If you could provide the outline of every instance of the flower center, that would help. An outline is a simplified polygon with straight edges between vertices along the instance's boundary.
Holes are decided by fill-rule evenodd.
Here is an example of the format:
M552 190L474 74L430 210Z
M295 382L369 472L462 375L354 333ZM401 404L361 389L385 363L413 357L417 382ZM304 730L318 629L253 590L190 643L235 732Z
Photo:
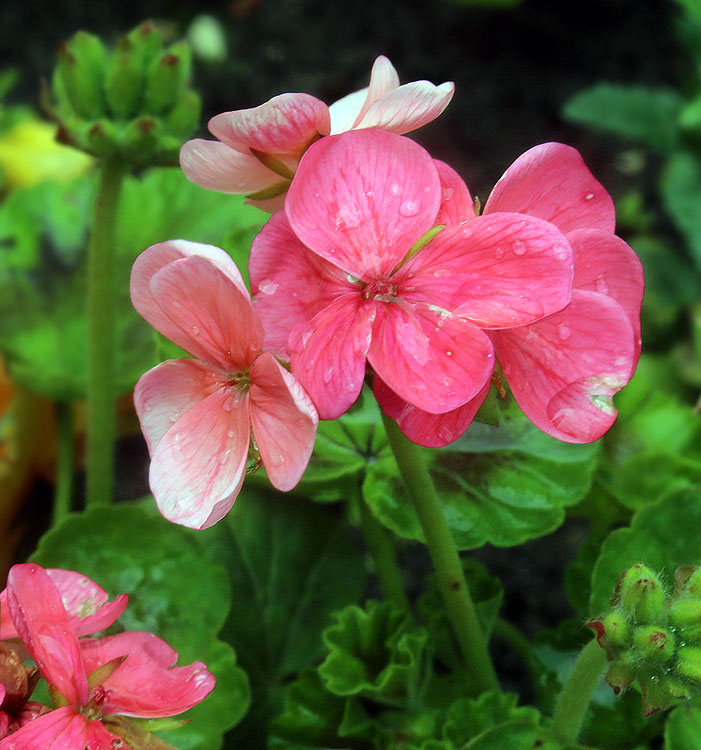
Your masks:
M363 297L368 300L375 300L385 302L392 302L397 296L397 285L385 280L382 279L369 282L363 290Z
M243 393L247 393L250 387L251 383L249 372L245 371L246 372L234 373L227 373L225 384L231 388Z

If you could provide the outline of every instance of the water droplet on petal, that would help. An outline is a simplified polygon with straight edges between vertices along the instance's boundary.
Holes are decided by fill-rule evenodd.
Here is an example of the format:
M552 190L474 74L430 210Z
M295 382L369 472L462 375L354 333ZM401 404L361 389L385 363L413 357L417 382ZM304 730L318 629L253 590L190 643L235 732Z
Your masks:
M323 374L323 380L326 384L330 383L333 377L334 371L332 367L327 367Z
M559 338L564 341L570 337L571 333L571 329L567 325L563 324L559 324L557 328L557 333Z
M589 193L585 195L584 198L586 201L590 201L595 197L593 193Z
M234 438L236 433L235 432L234 430L228 430L227 435L230 438Z
M598 293L606 295L610 292L606 281L602 278L597 278L595 285L595 289Z
M515 255L519 256L523 256L527 251L527 246L523 241L519 240L515 240L512 245L512 249Z
M448 350L445 352L446 356L451 357L453 354L453 352L449 350Z
M505 253L502 247L497 247L495 251L495 256L498 260L499 259L503 258Z
M412 217L419 213L420 209L420 204L418 200L413 199L409 199L402 202L399 211L402 216L408 217Z
M197 335L200 333L200 329L199 326L195 325L194 324L191 328L191 332L193 335Z
M222 452L222 453L219 458L219 463L223 464L227 461L232 451L227 449L226 451Z
M442 199L444 203L449 201L452 197L454 193L454 189L452 188L444 188L442 191Z

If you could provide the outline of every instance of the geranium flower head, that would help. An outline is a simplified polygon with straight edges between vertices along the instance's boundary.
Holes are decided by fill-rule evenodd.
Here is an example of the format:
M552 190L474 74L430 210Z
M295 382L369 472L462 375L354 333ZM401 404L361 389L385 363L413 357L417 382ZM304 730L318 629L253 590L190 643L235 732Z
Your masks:
M418 81L401 85L396 71L388 59L380 55L373 65L369 86L345 97L330 106L310 95L302 93L282 94L255 108L222 113L209 120L209 130L219 141L196 139L187 142L181 149L180 159L183 170L189 179L200 186L222 192L248 194L250 201L267 210L275 210L281 206L300 157L317 138L353 129L378 128L400 134L412 131L435 119L448 106L454 91L454 84L446 83L436 86L426 81Z
M178 240L151 246L135 262L130 280L133 306L156 329L196 358L165 361L142 376L133 394L136 408L151 456L150 485L161 512L169 520L195 528L204 528L217 522L228 512L241 488L246 471L252 432L255 445L273 485L283 491L292 489L302 476L313 448L318 418L311 400L289 372L269 353L261 350L264 333L238 269L226 252L216 247Z

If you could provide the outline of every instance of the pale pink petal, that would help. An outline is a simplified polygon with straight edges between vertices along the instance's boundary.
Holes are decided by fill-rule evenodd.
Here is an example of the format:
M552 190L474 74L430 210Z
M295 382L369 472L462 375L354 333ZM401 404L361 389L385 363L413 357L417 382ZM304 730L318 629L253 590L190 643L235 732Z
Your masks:
M497 355L514 396L528 418L543 431L561 440L576 443L591 442L601 437L615 421L617 413L611 397L630 380L635 364L635 344L633 331L626 314L618 303L603 295L587 291L573 290L571 304L563 311L531 325L492 333Z
M205 528L214 524L226 514L233 504L243 482L248 454L250 431L248 397L231 388L224 387L194 406L179 419L160 441L152 457L149 480L155 499L162 514L170 521L194 528Z
M281 491L289 491L298 483L308 464L314 445L318 420L318 416L310 398L293 376L282 367L270 353L263 353L253 364L250 371L251 385L249 393L251 419L253 435L271 484Z
M373 388L376 399L386 414L396 420L401 430L412 442L426 447L437 448L443 447L455 441L468 429L489 391L491 381L487 381L479 393L472 399L462 406L442 414L433 414L417 408L397 396L379 377L375 376Z
M551 223L522 214L498 213L474 218L459 225L446 227L393 276L400 296L412 301L422 301L460 314L482 328L500 328L530 323L562 309L569 302L572 284L573 266L572 250L567 238Z
M186 666L174 667L178 654L161 639L150 633L129 631L115 636L81 641L85 663L91 671L121 656L127 656L126 660L102 683L107 696L102 710L105 715L116 714L146 718L173 716L183 712L202 701L215 687L215 678L201 661Z
M248 153L242 153L221 142L197 139L185 142L180 151L180 165L184 173L189 180L200 187L224 193L239 194L255 193L280 181L281 177L266 167L260 160Z
M151 456L161 439L182 415L221 386L222 378L197 360L183 359L163 362L142 375L136 385L134 392L134 406Z
M385 95L399 87L399 77L394 67L386 56L378 56L375 61L372 68L370 82L366 92L365 100L357 114L352 126L355 127L362 121L369 108L377 101Z
M582 228L598 229L613 234L615 227L615 208L610 196L599 182L594 178L576 149L559 143L545 143L531 149L519 157L506 171L497 183L485 206L484 213L503 212L517 212L530 214L552 222L565 233Z
M14 565L8 574L7 601L12 619L22 640L47 682L55 687L68 703L78 706L85 705L88 697L88 687L84 664L80 652L79 642L58 590L44 569L34 563Z
M443 413L461 406L475 397L490 378L494 367L493 348L488 336L466 319L423 305L410 306L399 300L392 303L377 303L377 312L368 359L373 368L394 392L409 403L431 413Z
M383 96L370 106L354 126L354 128L378 128L400 135L413 131L434 120L445 110L453 97L455 86L451 81L437 86L426 81L417 81L405 84Z
M324 310L317 314L307 327L301 327L293 331L289 340L289 347L292 372L311 398L321 419L335 419L345 412L358 397L364 381L366 357L370 344L375 313L373 304L363 300L360 294L347 294L336 300Z
M616 236L592 230L579 230L568 235L574 251L574 288L598 292L610 297L620 304L628 316L634 331L636 348L636 360L640 353L640 313L644 289L644 277L642 264L634 251L622 240Z
M247 292L243 293L233 282L206 258L192 256L171 262L150 278L150 290L153 299L169 323L158 330L171 340L195 356L226 372L244 372L258 353L263 341L264 333ZM152 326L155 322L147 317Z
M330 134L334 135L351 129L367 99L368 88L367 87L345 96L333 103L329 107L331 123L331 129Z
M272 98L267 102L255 108L223 113L212 118L208 125L210 132L221 141L233 148L244 153L249 153L251 149L267 154L278 154L299 155L316 135L328 135L330 131L330 119L328 107L324 102L310 95L302 93L287 93Z
M473 199L465 183L455 170L444 162L434 159L434 165L438 171L442 192L442 199L438 215L435 220L435 224L444 224L450 226L459 224L475 217L475 211Z
M249 269L255 310L265 331L264 349L287 360L287 341L292 330L300 326L307 325L316 314L328 306L338 296L353 290L354 285L347 280L347 275L336 266L323 259L303 245L291 229L285 213L281 211L273 215L253 241L249 264Z
M442 198L438 174L429 154L412 140L377 130L352 131L320 140L310 148L302 160L287 196L285 209L292 228L302 242L322 257L356 277L368 280L388 275L414 244L433 225Z

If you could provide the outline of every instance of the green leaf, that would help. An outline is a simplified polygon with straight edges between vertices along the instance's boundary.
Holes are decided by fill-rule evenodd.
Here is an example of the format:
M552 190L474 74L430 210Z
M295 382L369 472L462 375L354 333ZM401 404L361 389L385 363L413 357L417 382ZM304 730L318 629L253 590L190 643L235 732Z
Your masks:
M688 703L675 709L670 713L665 725L664 736L664 750L701 750L701 706Z
M577 94L567 101L563 109L563 116L567 120L628 139L641 142L654 149L665 151L673 148L678 139L677 121L683 102L678 93L668 89L654 89L641 86L629 86L600 83Z
M660 186L665 207L667 212L686 239L693 259L697 268L701 270L701 215L698 210L698 206L701 201L701 162L690 153L679 151L670 158L662 174Z
M323 638L330 652L318 670L329 691L340 696L359 695L392 705L413 704L426 677L430 653L427 653L428 633L424 628L414 626L408 613L398 610L391 603L371 601L363 608L352 605L335 614L336 623L323 631Z
M673 575L678 566L698 563L701 546L701 488L690 488L670 493L656 503L647 505L635 514L629 528L618 529L610 534L603 545L593 573L590 612L593 617L609 610L609 604L615 586L623 571L640 562L658 572L669 592L673 589Z
M583 746L572 744L563 744L552 737L549 733L532 722L520 720L513 720L495 726L487 730L470 742L463 746L462 750L513 750L532 750L536 748L541 750L584 750Z
M575 445L560 442L542 433L512 404L498 426L474 423L461 439L444 449L425 453L458 549L471 549L489 542L498 546L511 546L550 533L563 522L566 507L580 501L589 489L599 449L599 444ZM368 467L363 493L378 520L400 536L411 539L424 540L418 519L397 475L393 458L382 456Z

